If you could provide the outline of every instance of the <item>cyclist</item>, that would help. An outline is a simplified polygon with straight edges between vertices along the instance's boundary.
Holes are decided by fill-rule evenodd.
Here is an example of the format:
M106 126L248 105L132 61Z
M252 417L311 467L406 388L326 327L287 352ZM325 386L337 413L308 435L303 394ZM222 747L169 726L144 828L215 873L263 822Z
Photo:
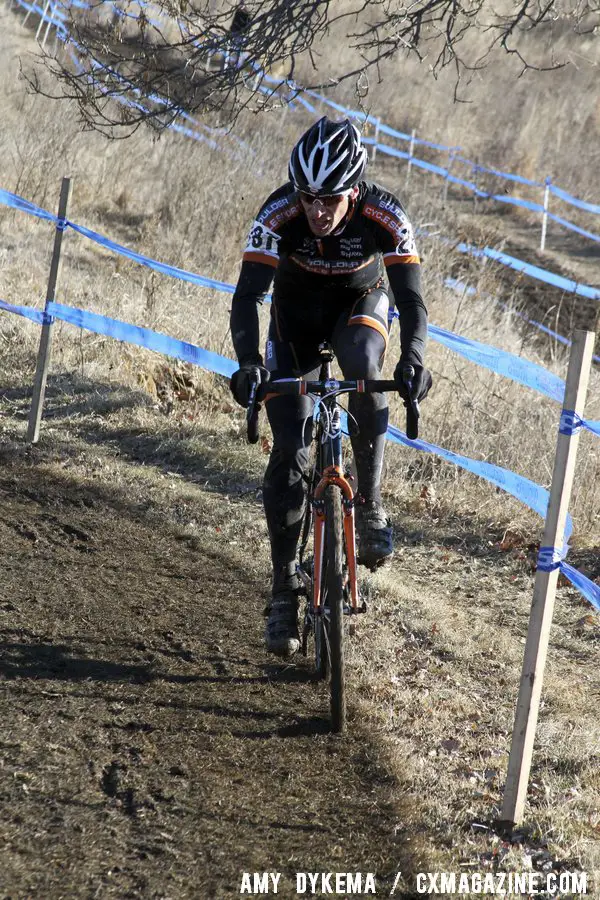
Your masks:
M357 128L348 120L337 122L323 117L304 133L290 155L289 181L267 198L250 230L231 310L231 335L240 366L231 379L231 390L238 403L247 408L252 382L291 377L318 378L319 361L318 346L325 340L331 343L344 376L350 379L378 378L388 342L388 297L383 278L384 265L399 313L401 354L394 376L402 399L424 399L432 384L431 374L422 364L428 319L420 288L420 263L409 219L398 199L388 190L362 179L368 158ZM273 446L264 479L263 498L270 539L273 569L272 596L267 608L266 650L287 657L299 649L296 555L300 535L314 406L310 397L277 396L267 399L266 408L273 435ZM385 394L350 394L349 403L351 439L357 474L356 520L359 562L374 569L393 554L391 525L382 506L380 485L388 412ZM259 352L259 322L257 304L262 301L275 278L265 358ZM401 374L405 363L414 367L410 398Z

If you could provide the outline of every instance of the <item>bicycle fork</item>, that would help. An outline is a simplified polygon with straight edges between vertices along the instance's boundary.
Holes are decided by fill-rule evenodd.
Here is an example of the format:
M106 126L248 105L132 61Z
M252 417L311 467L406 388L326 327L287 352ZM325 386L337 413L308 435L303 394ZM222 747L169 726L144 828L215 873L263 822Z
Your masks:
M325 537L325 520L324 505L322 497L327 486L333 484L339 487L342 493L343 526L348 568L348 576L350 600L350 612L357 612L359 607L358 594L358 586L356 566L356 552L354 502L352 488L338 465L333 465L326 468L316 490L313 502L314 522L314 546L313 609L316 613L321 607L321 591Z
M326 433L323 437L323 467L320 480L315 489L312 501L314 524L314 549L313 592L312 603L314 615L320 612L322 601L321 591L325 540L325 512L323 498L327 486L333 484L340 488L342 496L343 527L347 561L350 603L350 612L358 612L358 583L357 579L354 504L353 490L342 470L342 438L340 409L336 406L333 411Z

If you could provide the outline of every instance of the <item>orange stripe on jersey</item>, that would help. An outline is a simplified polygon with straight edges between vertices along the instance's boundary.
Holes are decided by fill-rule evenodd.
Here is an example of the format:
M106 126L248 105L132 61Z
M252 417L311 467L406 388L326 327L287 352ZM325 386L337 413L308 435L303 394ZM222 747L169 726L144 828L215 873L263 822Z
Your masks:
M245 252L242 257L243 261L263 263L276 268L278 264L278 258L265 253L255 252Z
M418 255L402 255L394 253L384 254L383 258L385 266L387 267L393 264L420 264L420 259Z
M348 325L364 325L372 328L380 333L384 338L387 346L388 336L388 329L377 319L367 315L356 315L349 318Z

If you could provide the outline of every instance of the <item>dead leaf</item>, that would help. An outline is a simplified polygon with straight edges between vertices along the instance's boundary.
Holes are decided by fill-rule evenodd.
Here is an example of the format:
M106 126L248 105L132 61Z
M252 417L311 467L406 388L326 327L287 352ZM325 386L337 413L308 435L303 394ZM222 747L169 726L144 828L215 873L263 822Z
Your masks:
M507 552L514 549L519 549L523 548L527 545L528 541L527 537L520 531L513 531L507 529L498 545L499 549L504 552Z
M445 740L441 742L441 747L449 752L455 752L459 750L461 745L459 741L455 739L451 738Z
M268 438L263 436L260 440L261 447L261 451L265 454L271 453L272 445Z
M437 504L437 496L434 487L430 484L425 484L420 491L420 499L426 510L433 510Z

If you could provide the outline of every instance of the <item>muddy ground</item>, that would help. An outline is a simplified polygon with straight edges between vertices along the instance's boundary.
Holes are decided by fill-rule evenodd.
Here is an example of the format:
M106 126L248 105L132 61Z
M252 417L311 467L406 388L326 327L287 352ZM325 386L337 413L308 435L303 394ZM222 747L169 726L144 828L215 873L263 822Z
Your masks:
M390 578L407 585L404 602L378 608L399 628L379 647L377 605L364 634L366 654L358 664L381 675L350 677L350 732L342 737L329 733L327 693L303 660L284 665L264 654L262 632L268 570L260 493L261 457L250 457L243 440L219 431L219 421L193 424L198 443L190 444L142 392L60 374L51 378L40 443L32 448L24 439L31 389L13 376L0 385L0 821L0 899L73 898L224 898L240 896L243 873L281 872L278 896L295 897L297 872L374 872L378 896L388 896L401 872L394 896L412 900L418 871L489 869L498 862L580 869L573 838L561 837L560 799L573 783L592 786L590 761L536 762L535 783L552 785L556 845L550 852L540 825L536 837L516 836L519 856L482 821L498 804L502 777L495 765L505 765L521 650L518 637L507 668L491 663L465 643L474 601L497 632L516 628L507 610L518 606L518 634L524 629L531 590L531 563L520 550L514 558L491 544L494 534L444 525L420 513L412 524L398 509L394 515L398 553ZM554 670L565 674L558 687L550 681L546 708L559 714L557 735L577 722L597 683L598 623L574 626L587 609L574 592L563 606L553 648ZM533 820L546 814L545 794L533 791ZM575 678L582 683L560 714L560 697ZM597 553L585 559L590 577L600 576ZM458 617L458 635L451 640L448 617ZM447 796L435 782L451 785ZM444 717L426 712L431 703Z
M397 868L408 874L426 864L425 855L403 837L409 816L370 736L356 722L349 737L334 737L328 731L326 694L305 665L282 666L267 658L261 646L264 587L216 536L214 545L183 537L154 507L95 477L71 473L68 456L13 445L0 450L0 537L2 576L0 591L0 843L2 847L1 898L189 898L238 896L243 872L281 871L280 896L289 896L296 871L372 871L388 893Z

